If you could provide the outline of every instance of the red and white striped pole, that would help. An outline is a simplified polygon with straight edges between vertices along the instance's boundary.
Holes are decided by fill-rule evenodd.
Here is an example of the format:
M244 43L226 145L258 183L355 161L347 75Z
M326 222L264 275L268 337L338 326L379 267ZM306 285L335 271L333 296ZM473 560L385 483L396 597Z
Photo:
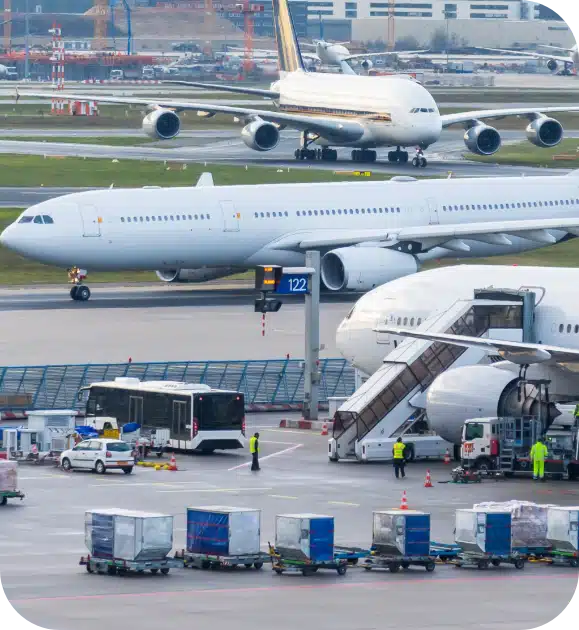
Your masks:
M65 56L64 43L62 37L62 30L60 25L54 24L51 30L52 38L52 73L51 75L53 88L58 92L64 90ZM64 114L64 101L57 98L52 98L51 111L54 114Z

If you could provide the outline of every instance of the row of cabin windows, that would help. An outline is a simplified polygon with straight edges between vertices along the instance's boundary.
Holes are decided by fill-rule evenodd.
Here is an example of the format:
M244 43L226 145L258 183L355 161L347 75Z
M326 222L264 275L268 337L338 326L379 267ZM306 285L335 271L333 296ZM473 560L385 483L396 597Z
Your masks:
M201 220L210 219L210 214L204 214L186 215L165 215L138 217L121 217L121 222L131 222L135 223L142 222L140 223L153 221L154 222L171 221Z
M411 318L405 317L404 318L398 317L397 321L397 325L409 326L412 327L416 326L420 326L422 322L422 318L417 318L415 321L415 318Z
M529 202L525 202L498 204L459 205L443 206L443 211L450 211L491 210L500 210L520 208L530 208L562 206L579 205L579 199L569 199L564 200Z
M308 210L296 211L296 216L304 217L309 216L349 215L388 213L400 213L402 209L398 208L349 209L318 210ZM254 218L288 217L288 211L282 212L254 212Z
M569 323L566 327L566 332L569 333L573 332L573 329L575 334L579 334L579 325L575 325L574 327L570 324ZM565 331L565 325L560 323L559 328L559 333L564 333Z

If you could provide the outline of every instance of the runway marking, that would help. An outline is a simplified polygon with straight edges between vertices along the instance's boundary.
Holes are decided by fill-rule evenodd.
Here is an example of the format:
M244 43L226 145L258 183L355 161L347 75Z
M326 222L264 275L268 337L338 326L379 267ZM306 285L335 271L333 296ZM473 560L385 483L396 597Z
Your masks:
M281 428L270 428L269 431L276 432L289 433L296 434L309 437L312 436L319 437L319 433L307 429L297 430Z
M195 485L197 484L210 485L205 482L199 481L186 481L164 482L146 482L124 483L121 481L111 481L109 482L103 482L96 484L89 484L89 487L111 487L111 484L117 484L121 487L125 487L146 486L150 487L153 486L171 486L173 487L183 485Z
M295 584L232 588L201 588L188 590L126 593L110 593L83 595L71 595L48 597L34 597L10 600L12 604L32 604L46 602L105 600L177 596L185 596L189 597L193 594L214 594L278 592L301 590L326 590L360 588L379 591L398 588L406 588L409 583L424 585L429 588L436 584L461 583L469 583L497 581L507 582L512 581L545 580L545 576L541 572L535 575L506 575L467 577L460 576L445 578L431 577L419 577L400 580L391 580L379 582L347 582ZM578 580L575 574L550 575L549 580Z
M303 446L303 444L298 444L283 450L275 452L266 456L259 458L260 462L267 460L273 457L277 457L278 456L295 450ZM249 461L234 467L227 469L228 472L236 470L241 468L246 467L251 465L251 461Z
M296 445L296 442L277 441L267 440L260 440L260 443L267 444L289 445Z
M337 505L349 506L354 507L360 507L360 504L356 503L340 501L328 501L328 504Z
M297 500L298 498L299 497L284 495L270 494L269 497L274 498L286 499Z
M194 493L201 493L214 492L229 493L249 491L263 491L272 490L272 487L252 487L248 488L232 488L214 489L216 488L208 489L190 489L168 490L159 490L156 492L163 493L181 493L185 492Z

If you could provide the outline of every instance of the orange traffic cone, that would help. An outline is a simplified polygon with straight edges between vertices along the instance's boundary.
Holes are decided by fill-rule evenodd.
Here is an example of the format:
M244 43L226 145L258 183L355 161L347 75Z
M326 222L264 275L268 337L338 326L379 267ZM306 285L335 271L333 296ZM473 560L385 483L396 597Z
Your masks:
M426 472L426 477L424 487L427 488L432 488L433 486L431 479L430 471L428 469Z
M169 470L173 471L177 471L178 470L176 461L174 453L171 457L169 468Z
M407 500L406 491L403 491L400 507L399 509L402 510L407 510L409 509Z
M328 424L324 422L322 426L321 436L328 436Z
M446 451L444 457L444 464L450 464L450 454L449 449L446 449Z

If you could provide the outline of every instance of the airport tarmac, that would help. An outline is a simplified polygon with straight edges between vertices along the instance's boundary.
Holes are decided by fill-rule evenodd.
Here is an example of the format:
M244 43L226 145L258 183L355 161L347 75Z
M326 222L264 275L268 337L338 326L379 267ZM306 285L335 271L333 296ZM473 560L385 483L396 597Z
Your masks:
M29 621L53 630L94 630L137 626L142 630L185 626L250 629L268 624L286 630L302 626L338 630L411 627L415 630L465 628L465 622L489 630L525 630L549 622L565 608L577 586L577 569L528 564L521 572L508 565L481 571L439 565L432 574L418 568L394 574L351 567L343 578L331 571L310 575L275 575L266 564L263 569L224 571L174 570L167 576L145 574L124 578L87 573L77 562L84 553L84 510L99 507L122 507L175 515L175 551L186 546L186 506L222 504L262 509L261 538L263 550L275 539L274 525L276 514L309 512L334 515L336 543L368 547L371 542L372 510L399 507L402 489L407 491L410 507L431 512L433 540L453 542L454 511L480 501L517 499L570 505L578 503L579 485L551 482L540 484L518 479L464 486L437 482L449 480L448 468L441 464L431 465L434 489L423 488L426 464L408 465L406 480L395 481L390 465L331 464L326 459L327 440L316 433L263 428L262 415L248 417L248 433L260 426L262 471L250 473L247 452L178 458L178 473L138 468L131 477L112 472L100 477L88 472L63 473L55 469L21 468L20 485L27 498L1 508L3 527L0 537L0 571L3 589L16 610Z

